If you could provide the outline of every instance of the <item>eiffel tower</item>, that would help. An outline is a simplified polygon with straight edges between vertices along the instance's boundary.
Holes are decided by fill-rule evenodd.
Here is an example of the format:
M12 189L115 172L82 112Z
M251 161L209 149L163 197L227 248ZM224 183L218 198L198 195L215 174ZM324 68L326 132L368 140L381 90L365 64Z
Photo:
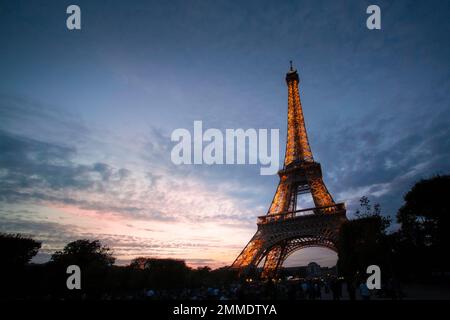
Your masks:
M232 268L236 268L245 273L255 270L265 257L261 278L275 277L288 256L297 250L308 247L325 247L337 252L338 233L341 225L346 219L345 203L335 203L322 179L322 173L320 164L314 160L307 135L299 92L299 77L297 71L293 69L291 60L290 69L286 75L286 81L288 89L288 124L286 150L283 169L278 172L280 180L275 194L267 214L257 218L257 231L233 263ZM300 194L311 194L315 207L303 209L297 209L297 199Z

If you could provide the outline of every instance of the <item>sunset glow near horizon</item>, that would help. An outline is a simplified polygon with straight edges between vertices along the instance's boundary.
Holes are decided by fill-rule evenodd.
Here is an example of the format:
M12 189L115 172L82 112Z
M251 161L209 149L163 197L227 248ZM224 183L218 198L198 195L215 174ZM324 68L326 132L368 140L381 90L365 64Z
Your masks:
M121 1L110 1L107 6L91 1L77 1L82 11L82 31L68 31L65 26L67 1L33 3L22 1L2 2L0 13L0 68L2 75L0 85L0 232L27 234L42 242L42 249L33 261L46 262L54 251L77 239L97 239L112 248L119 265L139 256L183 259L191 266L219 267L231 264L256 231L256 217L266 214L278 182L278 175L260 176L260 165L174 165L170 160L171 132L179 127L191 130L195 120L201 120L206 128L280 129L280 163L284 156L287 115L287 89L283 78L292 59L300 77L300 91L308 135L314 157L322 166L324 180L335 200L347 203L347 217L352 217L360 197L365 195L381 205L383 214L393 216L402 203L402 197L417 180L450 171L450 101L448 96L450 61L448 2L426 3L378 1L383 14L383 30L369 31L365 26L367 2L363 1L324 1L319 2L293 1L282 2L182 1L160 2L136 1L131 5ZM308 248L291 257L286 265L304 265L314 260L323 266L334 266L337 254L325 249Z

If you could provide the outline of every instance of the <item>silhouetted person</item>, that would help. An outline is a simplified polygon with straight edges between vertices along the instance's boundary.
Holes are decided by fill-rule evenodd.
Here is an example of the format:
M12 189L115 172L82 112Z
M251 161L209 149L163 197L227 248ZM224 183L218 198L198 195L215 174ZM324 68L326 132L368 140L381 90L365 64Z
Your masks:
M351 300L355 300L356 298L356 289L353 281L349 280L347 282L347 289L350 301Z
M310 300L314 300L315 298L315 293L314 284L311 279L307 283L307 289L308 299Z
M333 296L333 300L340 300L341 294L341 286L340 282L337 278L333 278L333 279L331 283L331 289Z
M388 281L388 286L387 284L389 294L392 300L402 299L402 294L401 287L400 283L396 277L391 277Z
M304 282L300 281L302 282L299 282L298 287L297 298L300 300L304 300L305 298Z
M297 292L296 287L294 283L290 283L288 287L288 300L295 300L296 298L296 296Z
M359 286L359 288L360 294L363 300L370 300L370 293L365 281L363 281Z
M314 285L315 297L319 299L323 298L321 296L321 283L320 281L316 281Z
M237 292L237 298L240 300L245 300L247 298L247 294L248 286L247 282L244 281L238 289Z
M276 290L274 282L272 278L269 278L266 283L265 288L265 293L266 297L267 297L271 300L275 300L276 298Z
M325 294L326 294L328 295L330 291L330 281L331 280L327 279L324 286Z
M342 286L343 282L342 280L338 278L337 282L338 284L338 286L337 286L339 298L342 298L343 294L342 296Z

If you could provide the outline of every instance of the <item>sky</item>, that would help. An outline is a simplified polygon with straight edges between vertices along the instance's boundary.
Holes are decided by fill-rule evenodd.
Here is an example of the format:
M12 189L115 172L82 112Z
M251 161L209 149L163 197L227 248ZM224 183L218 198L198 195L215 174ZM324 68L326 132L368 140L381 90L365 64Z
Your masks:
M450 172L450 19L450 2L443 0L432 1L330 0L306 1L92 1L41 1L1 0L0 10L0 232L24 233L42 242L42 249L33 261L44 262L67 243L80 238L98 239L112 248L120 265L137 256L168 257L186 260L189 265L217 267L230 265L256 231L256 217L266 213L278 183L277 175L261 176L259 165L174 165L169 155L175 143L169 138L176 128L192 130L194 120L202 120L204 128L260 128L280 130L280 156L283 160L287 117L287 90L284 78L292 59L299 73L301 98L310 142L315 160L321 163L325 183L336 201L346 202L348 218L352 218L362 195L381 205L383 215L394 217L403 202L402 197L417 180ZM335 264L337 255L326 249L309 248L299 251L288 259L285 265L303 265L313 260L328 267ZM81 9L81 30L66 29L66 7L76 3ZM381 30L368 30L366 9L373 3L381 8Z

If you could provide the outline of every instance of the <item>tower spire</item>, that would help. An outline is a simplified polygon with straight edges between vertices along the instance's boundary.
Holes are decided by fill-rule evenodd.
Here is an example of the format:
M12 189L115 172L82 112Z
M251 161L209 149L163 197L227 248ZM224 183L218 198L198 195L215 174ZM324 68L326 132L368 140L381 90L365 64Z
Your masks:
M314 160L310 147L306 130L302 107L299 92L299 77L297 71L292 68L292 61L290 61L290 70L286 75L286 79L288 90L288 129L286 149L285 160L284 165L287 166L291 163L296 161L309 162Z

